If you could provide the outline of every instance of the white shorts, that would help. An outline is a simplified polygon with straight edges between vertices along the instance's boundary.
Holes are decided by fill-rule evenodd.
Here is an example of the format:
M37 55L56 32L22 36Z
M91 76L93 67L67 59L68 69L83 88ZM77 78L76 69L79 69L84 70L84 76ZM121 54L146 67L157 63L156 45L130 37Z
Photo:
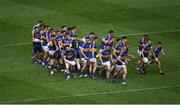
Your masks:
M76 59L75 61L79 63L80 63L80 59Z
M89 61L95 63L97 62L96 58L90 58Z
M121 70L126 69L126 65L116 65L116 70Z
M144 57L143 60L144 63L148 63L148 58L146 57Z
M140 57L142 54L140 50L138 49L137 48L137 52Z
M43 50L46 52L48 52L48 46L42 46Z
M54 51L49 51L49 54L52 55L56 52Z
M65 63L67 64L67 63L74 66L76 64L75 61L70 61L65 59Z
M107 67L108 71L109 70L111 69L111 65L110 61L106 61L108 62L103 62L102 65Z

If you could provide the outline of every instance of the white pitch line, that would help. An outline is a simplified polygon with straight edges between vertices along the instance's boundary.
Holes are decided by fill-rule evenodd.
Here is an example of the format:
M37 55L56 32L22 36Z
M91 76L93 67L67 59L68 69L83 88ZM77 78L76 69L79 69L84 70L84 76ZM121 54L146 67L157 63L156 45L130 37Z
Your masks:
M180 87L180 85L175 85L177 86L172 86L158 87L147 88L139 89L135 89L120 91L114 91L108 92L94 93L84 94L74 95L62 96L52 97L38 98L39 99L36 98L32 99L34 98L31 99L17 100L5 102L0 102L1 103L18 103L23 102L38 101L50 99L60 99L64 98L77 97L89 96L100 95L114 94L121 93L135 92L142 91L155 90L162 89L166 89L171 88Z
M165 33L179 32L180 32L180 30L175 30L171 31L167 31L153 32L145 32L141 33L129 34L125 34L125 36L138 36L144 34L144 33L151 34ZM33 44L31 43L14 43L10 44L6 44L0 45L0 47L6 47L11 46L15 46L28 45ZM119 35L122 36L124 35Z
M166 33L179 32L180 32L180 30L173 30L171 31L166 31L154 32L146 32L148 33L145 32L141 33L129 34L125 34L125 36L135 36L142 35L146 33L147 34L153 34ZM122 36L123 36L123 35L122 34Z

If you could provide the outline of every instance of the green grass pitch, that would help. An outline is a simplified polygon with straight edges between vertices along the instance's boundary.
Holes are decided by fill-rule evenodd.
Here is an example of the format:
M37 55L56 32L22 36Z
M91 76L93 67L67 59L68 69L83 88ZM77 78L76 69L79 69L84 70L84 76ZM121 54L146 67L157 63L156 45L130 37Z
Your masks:
M180 18L180 0L0 0L0 103L74 103L72 104L84 103L138 103L136 104L145 103L149 104L154 103L180 103L180 44ZM115 30L116 35L123 34L129 34L147 32L160 32L151 34L150 35L154 46L157 41L162 41L164 45L164 49L166 54L165 56L159 56L166 74L165 76L159 75L156 66L152 65L148 68L147 75L140 76L135 72L133 62L128 63L128 86L124 87L118 83L112 84L108 84L104 81L77 78L66 81L61 73L57 73L54 77L49 76L48 71L40 66L41 65L32 64L31 59L31 51L32 47L31 42L31 32L32 26L38 19L42 19L46 23L58 29L62 25L78 25L78 36L81 37L85 34L93 31L97 33L102 32L101 38L109 29ZM128 36L130 43L130 53L136 55L136 48L140 36L136 35ZM163 31L172 31L170 32L160 33Z

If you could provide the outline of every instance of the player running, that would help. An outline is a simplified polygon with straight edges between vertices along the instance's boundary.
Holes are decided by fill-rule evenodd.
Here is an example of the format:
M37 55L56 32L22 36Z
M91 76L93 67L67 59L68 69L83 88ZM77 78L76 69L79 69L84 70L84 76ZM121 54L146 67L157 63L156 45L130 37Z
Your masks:
M125 45L119 53L118 53L116 65L116 69L117 71L116 72L118 76L118 78L119 76L121 80L121 84L126 86L126 81L127 73L127 69L126 65L128 62L128 58L127 60L126 56L128 53L128 47L126 46Z
M157 65L159 69L159 73L162 75L164 75L164 73L162 69L161 63L158 58L158 57L161 52L164 56L165 55L162 45L162 44L163 43L159 42L158 41L157 46L153 51L151 56L152 60L150 63L150 64L154 63L157 64Z
M141 69L139 69L139 73L145 74L145 69L148 67L149 63L148 59L150 51L151 51L152 47L151 43L153 42L149 39L148 38L147 42L142 49L141 54L141 61L139 65L138 63L138 67Z

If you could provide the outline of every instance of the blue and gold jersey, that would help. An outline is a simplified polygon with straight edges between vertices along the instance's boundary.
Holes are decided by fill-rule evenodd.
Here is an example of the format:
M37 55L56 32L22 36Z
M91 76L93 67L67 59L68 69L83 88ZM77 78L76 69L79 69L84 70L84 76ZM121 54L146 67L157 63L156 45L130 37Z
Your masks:
M62 46L62 39L63 39L61 35L59 35L55 37L55 41L58 45L59 49L61 44Z
M70 31L69 33L70 37L72 37L76 34L74 32Z
M45 31L41 33L41 36L45 38L41 39L43 40L42 45L43 46L47 46L48 42L46 38L47 36L46 32Z
M125 61L125 55L128 53L126 52L122 52L118 54L117 59L118 59L116 63L118 65L123 65L123 64Z
M111 50L105 49L104 48L101 52L102 56L102 61L105 62L110 61Z
M73 61L75 57L75 50L72 48L66 48L64 55L66 60Z
M110 35L108 34L106 34L103 39L108 42L109 42L110 38ZM100 46L100 49L104 49L105 48L105 44L107 43L103 42L102 42Z
M72 42L71 39L65 38L67 39L62 39L62 46L64 50L66 45L71 45Z
M146 44L143 48L143 53L144 57L148 57L149 53L152 48L152 45L150 44Z
M139 51L143 51L142 50L144 46L145 42L144 38L142 38L139 40L139 44L138 47Z
M154 55L151 56L153 59L158 58L159 54L162 50L162 47L156 47L153 51Z
M89 43L84 43L82 47L83 55L84 56L86 57L84 58L88 58L89 57L90 47L91 44Z

